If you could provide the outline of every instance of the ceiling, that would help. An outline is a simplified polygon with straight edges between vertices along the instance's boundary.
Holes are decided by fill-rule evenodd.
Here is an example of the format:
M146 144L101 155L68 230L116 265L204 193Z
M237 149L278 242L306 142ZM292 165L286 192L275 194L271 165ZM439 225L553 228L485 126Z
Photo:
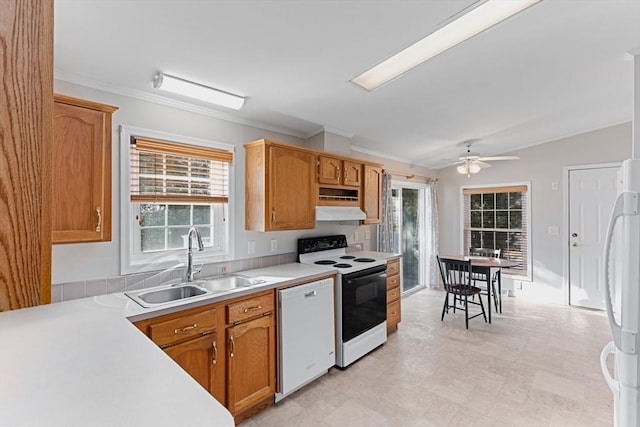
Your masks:
M248 97L245 107L238 112L221 108L211 114L305 138L323 129L352 138L352 148L413 164L435 168L450 164L464 151L461 141L479 139L473 150L485 156L502 154L520 148L631 120L633 96L633 61L625 53L640 47L640 0L546 0L430 60L370 93L348 81L354 76L435 30L441 23L475 2L471 0L308 1L304 0L219 1L165 0L55 0L54 66L56 78L142 97L160 95L151 85L158 70Z

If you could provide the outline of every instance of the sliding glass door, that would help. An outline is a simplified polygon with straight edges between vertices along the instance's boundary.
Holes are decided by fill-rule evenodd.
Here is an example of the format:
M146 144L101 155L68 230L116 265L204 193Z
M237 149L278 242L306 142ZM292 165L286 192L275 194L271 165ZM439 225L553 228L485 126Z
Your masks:
M429 254L425 253L425 240L427 229L425 225L425 207L426 185L392 181L393 240L394 250L402 254L402 279L403 293L415 291L425 287L426 279L426 261Z

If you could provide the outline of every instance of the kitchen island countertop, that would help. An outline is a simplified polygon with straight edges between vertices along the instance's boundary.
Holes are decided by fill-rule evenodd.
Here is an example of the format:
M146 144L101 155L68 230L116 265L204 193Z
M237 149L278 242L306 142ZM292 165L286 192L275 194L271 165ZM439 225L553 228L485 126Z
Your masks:
M216 295L196 303L152 309L142 308L122 293L99 296L0 313L0 425L23 426L110 426L194 426L213 425L217 427L235 426L231 414L150 340L133 325L131 321L237 297L249 293L330 275L325 268L294 263L240 272L251 277L268 277L272 280L265 286Z

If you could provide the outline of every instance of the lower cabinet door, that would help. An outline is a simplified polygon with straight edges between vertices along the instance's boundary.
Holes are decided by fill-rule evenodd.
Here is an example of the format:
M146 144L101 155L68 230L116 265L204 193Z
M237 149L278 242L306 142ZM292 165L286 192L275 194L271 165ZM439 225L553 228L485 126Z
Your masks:
M218 355L215 332L188 341L165 348L164 351L205 389L215 396L214 390L215 382L215 371Z
M273 313L232 327L227 328L227 407L234 416L275 394L275 326Z

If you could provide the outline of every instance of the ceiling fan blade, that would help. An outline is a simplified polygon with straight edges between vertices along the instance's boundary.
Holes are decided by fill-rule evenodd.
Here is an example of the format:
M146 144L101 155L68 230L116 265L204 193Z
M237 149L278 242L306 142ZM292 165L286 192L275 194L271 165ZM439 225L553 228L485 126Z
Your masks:
M477 160L484 161L490 161L509 160L517 160L521 159L517 156L495 156L493 157L481 157Z
M487 168L491 167L491 164L483 162L484 161L477 160L472 163L474 163L482 168Z

